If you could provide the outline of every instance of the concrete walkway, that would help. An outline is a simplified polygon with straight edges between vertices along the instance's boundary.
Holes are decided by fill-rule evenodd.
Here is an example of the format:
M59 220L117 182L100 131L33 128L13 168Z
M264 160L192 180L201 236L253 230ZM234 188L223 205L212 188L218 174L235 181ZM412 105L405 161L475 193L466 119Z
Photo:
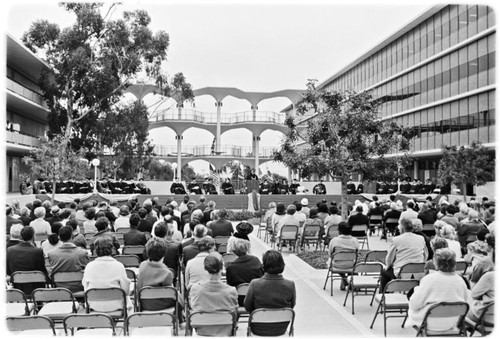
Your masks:
M297 297L295 328L295 336L300 337L383 337L383 319L379 314L372 330L370 326L378 305L369 306L371 296L356 296L355 301L355 316L351 312L351 299L350 295L345 308L343 304L346 292L340 290L339 281L334 281L333 296L330 296L329 283L324 291L323 287L327 271L326 269L314 269L286 248L282 251L285 261L285 266L284 278L295 281ZM393 318L387 320L387 337L414 337L417 333L410 325L401 328L403 318ZM252 254L260 258L264 252L271 248L267 243L257 237L257 227L251 236ZM380 240L377 235L369 238L370 244L370 249L380 249L385 250L390 246L388 242Z

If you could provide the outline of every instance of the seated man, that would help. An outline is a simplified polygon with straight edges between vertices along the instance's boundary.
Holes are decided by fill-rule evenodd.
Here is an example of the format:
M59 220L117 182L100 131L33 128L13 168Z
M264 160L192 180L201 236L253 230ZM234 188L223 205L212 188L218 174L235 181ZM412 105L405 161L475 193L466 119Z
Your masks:
M234 188L232 184L231 183L229 178L226 178L224 183L222 185L222 190L225 195L231 195L235 194Z
M173 194L186 194L186 192L183 184L180 182L178 177L176 177L174 182L173 182L171 186L170 191Z

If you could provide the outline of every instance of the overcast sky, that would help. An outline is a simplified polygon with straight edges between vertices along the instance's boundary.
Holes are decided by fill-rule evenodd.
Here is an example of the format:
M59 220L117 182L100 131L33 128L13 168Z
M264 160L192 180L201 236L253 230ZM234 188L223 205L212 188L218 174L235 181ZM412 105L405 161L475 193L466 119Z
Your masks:
M235 87L244 91L257 91L268 92L286 89L303 89L308 79L324 80L399 29L437 2L421 1L396 2L286 1L219 1L215 2L171 1L124 1L124 9L145 9L151 17L151 27L153 31L163 30L169 33L171 42L168 54L168 69L170 74L182 72L195 89L209 86ZM35 2L16 1L9 4L6 11L2 11L7 17L6 31L19 40L34 20L45 19L65 27L74 22L74 17L58 7L56 2L43 1ZM222 143L251 147L251 132L244 130L225 133L222 137ZM184 145L212 144L213 136L206 131L190 130L184 136ZM167 127L149 132L152 138L158 144L175 144L174 134ZM248 102L230 97L224 101L223 112L234 112L247 111L251 108ZM258 105L260 110L279 111L290 103L286 98L265 100ZM196 110L215 112L214 99L205 96L196 99ZM274 146L281 138L276 132L268 131L261 136L261 146Z

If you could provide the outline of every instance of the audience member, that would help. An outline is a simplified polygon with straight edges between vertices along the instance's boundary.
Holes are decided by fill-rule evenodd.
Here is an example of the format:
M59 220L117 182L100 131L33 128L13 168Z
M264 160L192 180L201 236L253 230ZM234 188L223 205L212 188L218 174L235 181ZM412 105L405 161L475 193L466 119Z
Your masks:
M453 251L455 252L456 256L456 258L461 258L462 256L462 252L460 243L458 242L456 232L454 227L448 224L444 224L441 228L440 231L439 236L445 238L448 243L448 247Z
M232 253L233 251L235 241L239 240L244 241L248 243L248 246L247 253L250 253L251 245L250 239L249 239L248 235L252 233L254 228L252 224L251 224L246 221L242 221L236 225L236 232L228 239L227 248L227 252Z
M101 217L96 220L95 226L98 232L91 237L92 241L90 245L90 250L93 255L95 255L95 251L94 249L95 243L97 239L105 237L110 239L113 245L113 255L115 255L119 252L116 251L120 248L120 244L115 234L109 230L109 220L105 217Z
M201 281L209 278L207 271L204 268L204 261L205 257L211 255L216 257L222 261L221 255L215 251L215 242L213 238L209 236L205 236L197 242L198 247L199 251L198 254L187 262L185 270L185 283L188 290L190 289L192 285Z
M233 226L232 225L230 221L226 220L228 214L226 209L220 209L217 214L218 215L218 219L210 224L210 229L212 232L212 237L214 238L218 236L222 236L227 237L231 236L234 232Z
M7 241L6 246L8 248L12 246L17 245L23 241L21 237L21 232L24 227L22 224L16 223L17 224L13 224L10 228L10 237Z
M129 219L130 229L127 233L123 234L124 245L129 246L142 246L146 245L147 241L146 234L138 230L140 218L137 214L132 214Z
M339 236L335 237L330 241L328 251L330 259L331 260L334 253L341 251L359 250L359 240L351 235L352 233L352 226L345 222L340 222L338 226ZM347 280L345 274L341 274L341 282L340 289L344 291L347 284Z
M433 254L436 250L443 248L447 248L448 247L448 243L444 238L440 237L437 236L432 239L430 243ZM436 266L435 268L434 262L432 258L430 258L426 263L424 267L424 274L426 275L435 271L436 271Z

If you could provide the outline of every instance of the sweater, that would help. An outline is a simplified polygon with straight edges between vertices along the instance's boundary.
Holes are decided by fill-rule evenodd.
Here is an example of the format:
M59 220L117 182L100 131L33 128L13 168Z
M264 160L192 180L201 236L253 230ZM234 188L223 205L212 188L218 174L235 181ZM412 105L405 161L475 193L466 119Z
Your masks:
M470 293L465 282L462 277L454 273L437 271L424 276L421 280L419 286L415 287L414 292L409 301L408 319L413 325L420 326L429 307L440 302L459 302L461 301L469 303L470 299ZM439 324L444 327L434 330L446 330L452 327L445 321Z
M138 273L137 288L138 293L143 287L148 286L156 287L161 286L172 286L173 282L173 275L169 268L162 262L158 262L146 260L140 264ZM165 299L148 299L140 301L142 310L156 311L166 309L175 305L172 299Z
M471 306L470 312L477 318L479 318L481 314L486 307L489 303L494 302L495 298L495 283L494 279L495 273L494 271L489 271L484 274L479 280L476 285L472 288L471 295L473 299Z

